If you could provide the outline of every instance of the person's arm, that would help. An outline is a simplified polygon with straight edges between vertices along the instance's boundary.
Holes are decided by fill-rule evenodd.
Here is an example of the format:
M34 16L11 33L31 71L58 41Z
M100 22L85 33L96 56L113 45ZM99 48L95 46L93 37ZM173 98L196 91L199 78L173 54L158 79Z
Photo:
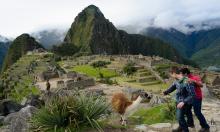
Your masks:
M167 90L162 93L165 95L167 95L171 93L176 90L176 83L174 82Z

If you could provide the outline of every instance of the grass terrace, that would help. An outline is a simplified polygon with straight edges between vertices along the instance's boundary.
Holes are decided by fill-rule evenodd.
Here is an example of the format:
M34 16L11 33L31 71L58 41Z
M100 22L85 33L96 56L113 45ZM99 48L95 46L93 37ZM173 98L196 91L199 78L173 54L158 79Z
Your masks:
M99 69L95 68L91 67L93 66L87 65L78 65L80 66L76 66L72 68L72 71L75 71L80 73L85 74L91 77L99 78ZM107 69L108 68L100 68L100 72L102 73L104 77L109 77L109 78L118 76L118 75L115 71Z

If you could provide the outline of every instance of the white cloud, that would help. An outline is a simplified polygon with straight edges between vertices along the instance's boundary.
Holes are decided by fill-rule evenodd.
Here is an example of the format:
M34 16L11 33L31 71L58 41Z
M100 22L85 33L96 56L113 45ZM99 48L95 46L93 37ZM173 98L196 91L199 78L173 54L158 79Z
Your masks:
M195 25L196 29L200 29L202 24L206 23L211 25L216 26L220 25L220 0L110 0L112 1L106 0L0 0L0 34L7 36L12 36L14 37L20 34L26 32L31 32L39 28L46 27L69 27L74 20L75 17L82 9L91 4L98 6L105 16L105 17L111 21L116 25L131 25L137 29L137 30L150 25L162 27L167 28L171 27L175 27L183 31L189 31L184 25L189 24Z

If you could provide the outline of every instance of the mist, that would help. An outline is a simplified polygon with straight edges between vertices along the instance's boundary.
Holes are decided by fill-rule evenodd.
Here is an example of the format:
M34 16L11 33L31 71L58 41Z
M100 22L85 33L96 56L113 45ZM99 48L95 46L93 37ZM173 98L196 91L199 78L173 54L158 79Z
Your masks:
M186 33L197 30L214 28L220 26L220 1L218 0L148 0L119 0L121 1L115 0L108 1L98 0L39 0L19 0L19 2L16 0L2 0L0 6L0 15L1 19L0 24L0 34L6 36L11 37L15 37L23 33L28 33L36 31L45 28L69 28L77 15L81 11L86 7L91 4L98 6L108 20L109 19L115 25L121 29L125 29L131 33L135 33L138 32L142 29L150 26L159 27L167 29L174 27L179 30Z

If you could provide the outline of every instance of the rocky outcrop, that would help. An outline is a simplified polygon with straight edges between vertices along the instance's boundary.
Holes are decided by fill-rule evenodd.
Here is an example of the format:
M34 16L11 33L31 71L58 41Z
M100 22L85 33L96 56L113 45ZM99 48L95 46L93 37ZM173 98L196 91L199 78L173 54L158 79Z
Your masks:
M157 95L153 95L149 103L151 103L149 104L153 106L156 105L161 104L166 102L166 99Z
M19 111L22 107L22 105L18 104L15 102L11 100L2 100L0 104L0 114L1 116L5 116L11 113Z
M44 106L44 101L40 99L40 96L38 95L32 95L28 96L26 101L25 102L25 106L29 106L27 105L33 106L37 108L42 108L40 107Z
M27 106L23 108L18 112L12 113L5 117L3 123L4 126L0 128L0 131L3 132L25 132L29 131L30 125L27 120L31 118L29 117L33 117L32 116L37 110L38 109L32 106Z

